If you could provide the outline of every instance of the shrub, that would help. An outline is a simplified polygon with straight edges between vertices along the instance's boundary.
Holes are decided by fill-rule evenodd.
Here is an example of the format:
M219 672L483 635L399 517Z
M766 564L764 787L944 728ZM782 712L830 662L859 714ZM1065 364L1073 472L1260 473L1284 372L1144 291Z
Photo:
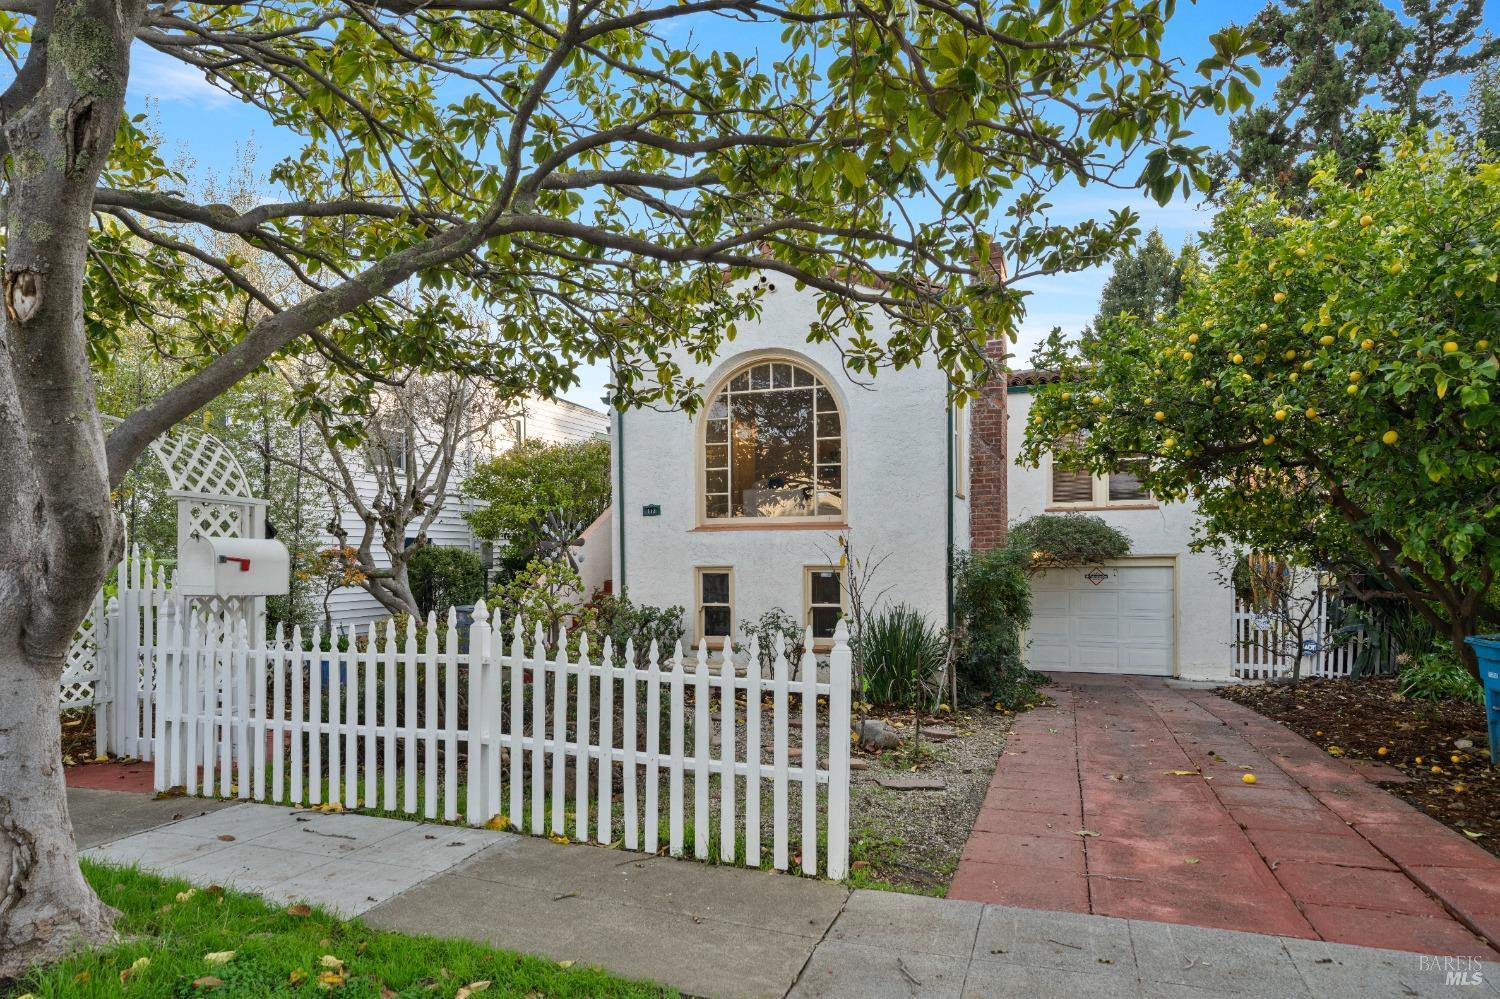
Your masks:
M1129 553L1130 541L1124 534L1097 517L1081 514L1042 514L1014 524L1008 529L1006 546L1029 557L1028 572L1036 572L1051 568L1098 564L1123 557Z
M972 703L985 695L1013 710L1033 701L1044 678L1023 666L1021 635L1030 621L1029 554L1008 546L981 552L961 552L956 556L954 598L958 640L956 666L962 700Z
M904 604L880 610L867 621L858 639L865 668L865 699L875 704L917 707L931 700L933 686L939 679L946 653L946 642L920 612Z
M761 676L770 676L774 667L776 639L779 635L783 639L786 656L792 677L798 676L801 662L800 651L805 645L805 630L795 617L780 607L774 607L761 615L756 623L742 625L740 629L745 638L744 643L736 642L733 647L733 652L748 655L752 637L757 642Z
M1441 643L1431 651L1419 655L1400 671L1398 680L1400 693L1407 697L1431 701L1453 698L1479 703L1483 703L1483 691L1478 681L1456 656L1451 645Z
M475 603L484 594L484 571L479 555L469 550L450 546L424 545L412 553L408 565L409 581L422 618L434 611L441 615L450 607Z
M685 610L680 604L665 608L634 604L623 591L620 595L597 594L591 605L594 611L594 624L590 631L591 655L602 656L603 641L607 636L613 643L615 662L622 662L626 640L633 640L636 666L643 669L648 665L650 645L654 639L662 656L670 655L685 633L684 618Z

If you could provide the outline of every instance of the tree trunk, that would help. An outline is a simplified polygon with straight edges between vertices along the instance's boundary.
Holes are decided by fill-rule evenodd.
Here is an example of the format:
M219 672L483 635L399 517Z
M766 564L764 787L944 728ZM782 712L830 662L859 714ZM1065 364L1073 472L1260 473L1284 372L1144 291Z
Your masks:
M108 940L115 912L99 901L79 870L76 845L68 815L61 756L57 691L62 669L62 658L37 659L9 644L0 658L0 775L0 881L7 887L0 906L0 980L21 975L29 964L57 959L78 943Z
M58 715L58 687L68 648L121 544L120 527L112 504L104 441L87 354L82 302L95 185L121 120L131 41L142 13L140 0L41 0L26 62L0 98L0 135L8 158L0 364L0 892L0 978L18 975L31 964L54 959L76 944L109 940L113 912L101 904L78 869L63 780Z

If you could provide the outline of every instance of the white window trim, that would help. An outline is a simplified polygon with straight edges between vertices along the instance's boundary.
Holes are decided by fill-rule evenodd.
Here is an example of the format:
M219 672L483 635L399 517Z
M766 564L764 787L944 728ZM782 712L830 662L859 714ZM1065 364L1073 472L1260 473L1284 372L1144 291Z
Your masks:
M953 488L955 497L962 499L967 497L968 462L967 458L968 438L968 407L960 408L951 404L954 424L952 445L954 456L953 471L954 479Z
M782 351L744 356L713 383L712 389L703 396L705 402L696 420L694 453L696 522L699 529L763 529L823 527L846 524L849 505L849 428L847 411L840 393L836 391L831 378L822 368L806 358ZM759 365L777 362L793 364L812 374L832 398L840 423L840 501L843 509L837 514L794 517L760 517L732 516L710 518L707 514L707 473L706 438L711 404L738 374Z
M695 637L704 640L710 648L719 649L732 644L736 621L735 604L736 597L734 572L731 566L712 565L694 567L694 627ZM728 576L728 593L729 627L728 634L724 636L710 636L706 634L704 612L706 606L724 606L719 604L703 604L703 575L708 574L722 574Z
M1125 500L1114 500L1109 497L1109 474L1091 475L1092 496L1088 501L1064 502L1055 500L1055 468L1053 455L1049 451L1046 471L1047 509L1052 511L1067 510L1092 510L1112 508L1121 509L1145 509L1158 507L1159 503L1149 492L1143 497Z
M846 588L843 577L845 569L837 565L816 564L803 566L803 628L808 629L812 623L812 577L815 572L834 572L839 578L839 607L842 615L847 616L848 612ZM815 651L825 651L832 648L832 637L814 637L814 647ZM821 607L832 606L827 604L817 604Z

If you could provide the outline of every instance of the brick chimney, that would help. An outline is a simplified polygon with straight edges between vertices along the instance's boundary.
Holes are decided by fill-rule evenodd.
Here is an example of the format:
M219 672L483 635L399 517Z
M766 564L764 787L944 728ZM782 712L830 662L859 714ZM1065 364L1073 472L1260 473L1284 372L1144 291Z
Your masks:
M978 399L971 403L970 448L970 547L974 552L996 548L1004 542L1008 520L1007 487L1008 461L1006 437L1008 372L1005 363L1008 344L1005 340L993 340L986 343L985 354L990 364L991 374Z

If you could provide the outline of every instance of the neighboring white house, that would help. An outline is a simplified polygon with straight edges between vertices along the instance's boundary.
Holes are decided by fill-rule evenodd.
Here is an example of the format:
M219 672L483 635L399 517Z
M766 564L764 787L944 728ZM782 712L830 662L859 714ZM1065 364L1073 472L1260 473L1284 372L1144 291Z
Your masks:
M453 473L445 505L427 532L431 544L467 548L487 556L486 546L474 535L464 514L476 507L462 492L462 484L476 464L507 450L519 441L536 439L551 443L571 443L601 436L609 433L609 418L604 413L564 400L533 398L524 403L523 412L485 435L483 453L470 452L462 456ZM346 627L384 619L389 613L367 592L355 586L333 591L328 604L335 627ZM352 545L357 545L365 527L347 503L340 508L340 521ZM377 492L376 479L366 471L360 472L357 483L366 501ZM389 562L378 540L374 546L376 564L385 565ZM320 537L319 547L338 544L333 535L325 533ZM362 469L367 459L363 456L350 456Z
M636 408L613 416L612 582L640 604L685 607L689 641L704 635L715 648L774 607L812 626L819 641L830 638L842 608L840 536L848 539L858 559L885 560L869 584L887 603L904 602L921 610L936 627L946 625L949 608L949 551L968 546L967 410L950 409L946 376L936 365L881 372L873 379L849 376L836 344L807 342L817 316L815 291L795 289L791 280L769 278L760 318L740 326L731 353L706 366L680 355L683 372L708 386L698 414ZM873 338L885 337L883 317L876 313Z
M1214 554L1193 552L1189 547L1196 514L1192 502L1159 502L1145 492L1127 468L1105 477L1055 468L1048 454L1037 468L1012 467L1007 490L1008 517L1014 522L1045 512L1087 512L1123 531L1131 541L1131 556L1103 567L1053 570L1035 577L1028 663L1035 669L1168 675L1194 679L1224 680L1231 677L1233 595L1220 575L1223 569ZM1023 443L1034 387L1054 377L1045 371L1013 372L1008 386L1008 454L1018 454Z

